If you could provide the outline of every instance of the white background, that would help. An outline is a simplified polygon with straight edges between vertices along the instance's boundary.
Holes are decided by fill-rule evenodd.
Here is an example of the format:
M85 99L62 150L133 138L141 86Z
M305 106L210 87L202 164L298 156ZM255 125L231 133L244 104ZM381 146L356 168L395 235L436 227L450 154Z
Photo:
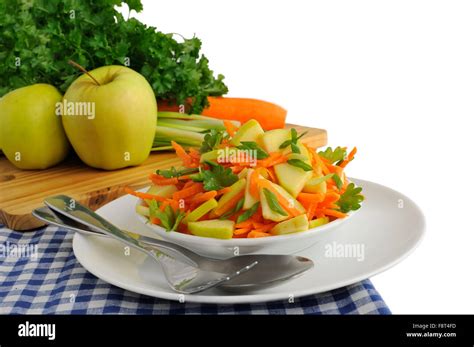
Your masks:
M330 145L358 146L359 154L349 169L349 175L385 184L410 196L423 208L427 219L427 234L421 246L405 261L386 272L371 279L394 313L474 313L474 230L472 220L474 213L473 162L472 154L474 147L472 119L474 115L474 1L390 1L280 1L244 0L224 1L184 0L162 1L144 0L144 11L136 17L164 32L177 32L189 37L195 34L203 40L203 50L215 71L224 74L232 96L260 98L278 103L288 109L288 122L328 129Z

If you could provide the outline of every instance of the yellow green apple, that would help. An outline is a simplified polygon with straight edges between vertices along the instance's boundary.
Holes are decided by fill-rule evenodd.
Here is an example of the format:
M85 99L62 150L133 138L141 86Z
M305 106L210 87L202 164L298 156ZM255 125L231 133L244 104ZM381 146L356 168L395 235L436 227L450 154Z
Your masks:
M0 134L1 142L0 147L10 162L20 169L44 169L56 165L66 157L69 149L69 145L60 119L55 112L57 104L63 97L55 87L47 84L36 84L17 89L3 96L0 100Z
M104 66L83 75L74 81L67 90L63 99L62 120L67 136L74 149L83 162L92 167L110 170L118 169L141 164L149 155L154 140L157 117L157 108L156 99L151 87L145 78L137 72L124 66Z

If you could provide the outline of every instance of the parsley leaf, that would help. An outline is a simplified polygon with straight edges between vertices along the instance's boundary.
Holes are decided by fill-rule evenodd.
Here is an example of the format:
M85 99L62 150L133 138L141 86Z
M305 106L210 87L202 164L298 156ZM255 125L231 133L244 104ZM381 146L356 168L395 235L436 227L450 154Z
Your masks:
M247 220L255 214L260 204L260 202L256 202L251 208L247 210L237 218L236 222L237 224L243 222Z
M224 132L213 129L211 129L209 133L206 134L203 141L200 150L200 154L205 153L213 150L218 146L220 145L223 139L223 133Z
M170 214L165 211L161 211L159 207L160 206L157 202L156 200L150 200L146 201L148 202L150 213L150 217L155 217L159 219L161 224L167 231L171 230L174 223L173 224L172 216L168 215Z
M277 198L274 193L267 189L268 188L263 188L263 191L266 199L271 210L279 214L284 216L288 216L288 215L284 209L283 209L279 203Z
M326 148L325 151L319 151L318 154L328 160L331 164L344 160L347 154L346 150L338 146L334 150L330 147Z
M159 219L161 226L165 228L167 232L168 231L176 231L183 218L185 217L185 213L183 211L179 210L176 212L172 209L170 205L167 205L163 212L160 208L161 204L154 200L146 200L148 204L150 213L150 218L154 217Z
M203 181L203 187L206 191L217 190L230 186L238 180L238 176L234 174L230 168L224 168L223 166L213 163L209 170L202 170L197 176L193 177L194 181Z
M341 212L346 213L350 211L357 210L361 207L360 203L364 200L364 196L360 194L362 190L361 186L356 188L354 183L350 183L347 187L345 192L341 195L340 199L336 203L340 208Z
M252 157L257 157L255 158L259 160L264 159L269 157L269 154L260 147L256 142L252 141L242 141L240 145L236 148L243 150L249 151L251 153ZM256 153L256 156L252 155Z
M286 162L289 164L293 166L298 167L304 170L305 171L312 171L313 169L310 165L299 159L290 159Z

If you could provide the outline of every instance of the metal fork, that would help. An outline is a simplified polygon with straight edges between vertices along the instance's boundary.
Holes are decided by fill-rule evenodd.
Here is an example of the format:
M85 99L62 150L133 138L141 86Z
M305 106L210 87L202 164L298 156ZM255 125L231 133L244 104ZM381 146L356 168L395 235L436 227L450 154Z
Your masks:
M58 195L44 200L44 203L50 208L59 214L67 216L75 221L83 224L95 231L103 233L115 239L148 255L159 263L162 267L166 278L169 284L175 291L186 294L190 294L200 292L220 285L248 271L258 264L258 260L244 265L236 271L229 272L225 273L202 269L191 259L177 251L173 250L164 249L162 252L132 237L93 211L79 203L74 199L64 195Z

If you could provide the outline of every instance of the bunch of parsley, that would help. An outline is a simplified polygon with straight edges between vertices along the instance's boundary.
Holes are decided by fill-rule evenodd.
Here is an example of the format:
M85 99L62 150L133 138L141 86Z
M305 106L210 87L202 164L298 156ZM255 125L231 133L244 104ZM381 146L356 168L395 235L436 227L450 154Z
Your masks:
M140 0L0 0L0 96L14 89L36 83L48 83L56 86L63 92L80 73L67 63L70 58L89 70L106 65L126 65L142 74L150 83L158 99L171 100L181 103L192 100L190 112L199 113L208 103L207 96L227 94L227 88L223 81L223 75L215 77L208 64L208 59L200 53L201 41L195 37L178 41L174 39L172 34L165 34L132 18L126 20L114 7L126 3L130 9L140 12L143 8Z

